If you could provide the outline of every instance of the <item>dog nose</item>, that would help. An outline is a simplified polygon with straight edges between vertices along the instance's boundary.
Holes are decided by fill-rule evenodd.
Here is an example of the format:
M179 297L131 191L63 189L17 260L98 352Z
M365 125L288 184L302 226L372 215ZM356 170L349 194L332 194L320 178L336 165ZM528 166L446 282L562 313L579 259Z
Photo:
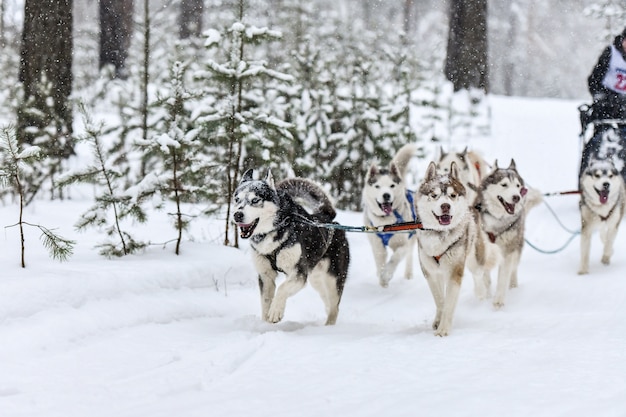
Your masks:
M383 200L387 202L388 201L391 199L391 195L388 193L384 193L383 196Z
M603 183L603 190L608 191L610 187L610 184L608 182L604 182L606 183Z
M242 212L239 211L234 213L233 217L235 221L235 222L240 223L244 222L243 221L244 216Z
M512 199L514 203L518 203L520 200L520 196L518 195L514 195Z
M446 203L445 203L441 205L441 209L444 214L445 214L449 213L450 209L450 204Z

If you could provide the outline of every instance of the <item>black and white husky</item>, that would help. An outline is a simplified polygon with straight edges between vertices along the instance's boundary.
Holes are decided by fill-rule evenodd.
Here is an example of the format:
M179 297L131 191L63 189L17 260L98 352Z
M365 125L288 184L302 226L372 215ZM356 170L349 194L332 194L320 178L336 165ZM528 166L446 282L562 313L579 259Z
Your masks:
M348 243L344 231L314 225L332 222L336 214L330 199L322 189L311 181L300 178L287 179L275 184L270 171L264 180L254 180L252 170L247 170L234 194L234 208L233 219L239 228L241 239L249 239L253 252L253 262L258 273L263 320L276 324L283 318L287 300L303 288L308 281L324 300L327 316L326 325L333 325L337 320L339 305L347 276L350 258ZM277 289L275 281L280 271L285 274L285 280Z
M589 270L589 263L591 239L594 230L600 229L600 235L603 245L603 255L601 260L603 264L608 265L613 252L613 245L620 224L624 216L626 201L623 178L611 160L591 160L580 176L581 198L580 202L581 224L581 256L579 274L587 274Z
M408 190L405 182L405 178L409 161L415 154L417 148L413 143L401 147L387 167L382 167L375 163L371 164L366 175L362 198L363 211L365 224L369 226L384 226L399 223L415 221L416 217L413 199L413 191ZM415 231L408 233L387 233L381 232L367 235L373 253L379 282L382 287L387 287L399 263L406 259L404 275L406 279L412 278L413 270L413 253L415 241ZM391 256L388 255L388 248L391 252Z

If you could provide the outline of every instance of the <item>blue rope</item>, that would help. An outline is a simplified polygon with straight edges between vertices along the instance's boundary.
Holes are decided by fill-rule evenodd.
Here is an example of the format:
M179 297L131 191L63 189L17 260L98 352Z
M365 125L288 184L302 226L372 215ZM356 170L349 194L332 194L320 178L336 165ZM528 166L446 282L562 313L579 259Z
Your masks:
M541 253L548 254L554 254L560 252L566 248L573 240L576 236L580 235L580 230L573 231L565 226L558 217L555 212L549 204L544 201L543 202L548 209L561 227L566 231L571 234L568 240L560 247L556 249L552 250L546 250L538 248L536 245L532 244L529 240L525 238L525 242L532 248Z

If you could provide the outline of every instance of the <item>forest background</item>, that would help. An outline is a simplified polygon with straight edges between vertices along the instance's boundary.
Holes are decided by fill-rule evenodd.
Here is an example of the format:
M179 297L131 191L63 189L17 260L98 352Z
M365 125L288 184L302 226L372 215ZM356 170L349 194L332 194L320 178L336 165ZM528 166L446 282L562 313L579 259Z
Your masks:
M489 136L489 94L586 99L586 78L603 47L624 27L626 7L618 1L561 0L552 2L529 0L505 2L480 0L316 1L89 0L49 2L2 0L0 107L4 121L1 176L4 180L3 203L19 203L21 228L23 209L37 199L69 199L81 185L90 184L95 205L77 219L77 228L98 227L108 236L99 249L104 256L121 256L137 251L148 243L135 240L123 221L148 222L148 207L172 206L172 225L178 232L177 253L188 223L203 215L224 218L223 244L237 246L237 237L229 224L230 196L243 170L248 167L273 168L286 175L308 176L325 185L341 209L359 210L364 171L372 159L388 160L398 147L411 140L421 145L419 157L428 159L439 146L471 144L472 138ZM450 28L450 11L457 7L485 7L488 86L481 91L456 91L444 75ZM39 78L27 83L28 69L67 47L59 42L69 27L72 35L71 71L36 73ZM39 224L54 257L65 258L71 251L71 243ZM53 20L55 11L61 23L50 26L57 34L47 33L41 27ZM67 91L67 104L57 97L58 91ZM39 30L39 38L25 36ZM102 33L111 35L104 45ZM105 30L106 20L114 26ZM112 46L115 53L103 53Z

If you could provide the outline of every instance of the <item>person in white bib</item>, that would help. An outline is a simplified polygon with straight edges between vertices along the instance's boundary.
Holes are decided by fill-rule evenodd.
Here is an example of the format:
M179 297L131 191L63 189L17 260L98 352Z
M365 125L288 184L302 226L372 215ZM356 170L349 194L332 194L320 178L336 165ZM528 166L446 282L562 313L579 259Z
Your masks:
M591 73L588 78L588 85L589 91L593 98L593 119L626 119L626 27L621 34L615 37L613 43L604 49Z

